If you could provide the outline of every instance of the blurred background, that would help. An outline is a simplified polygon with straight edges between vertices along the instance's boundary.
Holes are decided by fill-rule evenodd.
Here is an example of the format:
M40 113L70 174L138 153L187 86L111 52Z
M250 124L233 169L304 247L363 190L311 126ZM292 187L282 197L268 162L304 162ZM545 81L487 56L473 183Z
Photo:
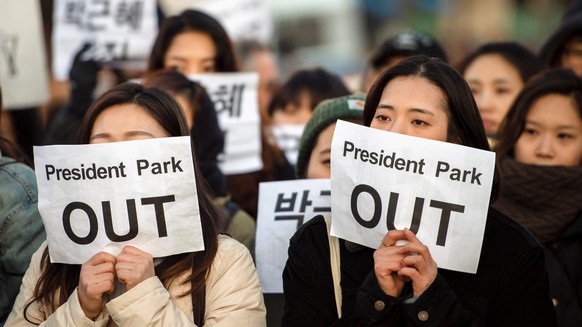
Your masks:
M341 0L157 0L156 5L157 22L165 16L175 15L187 8L197 8L215 15L225 26L233 40L255 39L273 48L280 71L280 79L284 80L297 69L320 66L342 76L350 88L357 89L369 55L383 40L407 29L414 29L432 34L446 49L450 62L453 66L468 52L484 42L495 40L516 40L536 52L558 23L571 1L565 0ZM91 6L109 6L109 0L20 0L17 5L7 1L2 1L0 13L0 82L4 95L4 106L1 132L10 138L14 138L15 129L29 128L42 129L54 114L68 99L70 92L66 71L57 74L55 70L56 52L54 47L62 42L55 36L56 28L55 19L71 20L76 11L81 13ZM31 106L37 107L38 125L11 124L10 120L19 119L6 113ZM25 44L27 37L15 38L15 34L23 31L38 29L41 36L28 49L16 47ZM33 85L28 80L16 85L14 75L19 64L22 71L29 66L34 71ZM127 77L138 77L145 64L145 60L140 64L125 67ZM106 76L100 79L101 91L110 86ZM142 2L147 0L126 0L127 8ZM34 97L34 101L10 101L19 98ZM57 11L58 7L66 10L64 18ZM18 18L11 10L16 10L25 16ZM16 54L29 57L19 59ZM21 30L14 33L13 28ZM32 61L41 63L32 65Z

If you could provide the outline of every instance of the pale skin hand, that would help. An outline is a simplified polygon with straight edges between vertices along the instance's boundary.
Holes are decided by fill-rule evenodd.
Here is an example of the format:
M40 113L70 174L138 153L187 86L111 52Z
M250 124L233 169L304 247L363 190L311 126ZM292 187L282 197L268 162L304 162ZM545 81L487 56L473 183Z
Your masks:
M99 252L82 265L80 273L78 293L79 301L86 317L93 319L99 315L101 311L103 303L103 295L113 291L115 283L115 271L116 257L106 252Z
M394 246L397 240L405 238L403 231L397 230L392 230L386 234L380 246L374 253L374 269L377 280L380 287L386 294L395 297L399 296L403 288L406 281L403 277L398 275L398 273L403 267L402 262L404 261L406 254L400 246Z
M155 275L154 265L152 256L150 254L132 246L125 246L117 258L117 264L114 266L119 280L126 285L127 290L131 289L141 282Z
M381 246L376 252L382 249L383 253L393 253L399 255L390 257L390 270L377 270L379 261L374 254L376 275L380 286L385 293L392 296L398 296L402 290L404 285L404 281L411 280L413 288L413 295L418 297L426 291L436 278L438 272L437 266L428 249L408 228L401 231L391 231L385 236ZM410 242L401 246L394 246L397 240L406 240ZM394 273L400 278L400 282L394 277ZM389 280L387 277L388 271L391 272ZM380 267L389 267L385 264ZM402 260L398 260L401 256Z

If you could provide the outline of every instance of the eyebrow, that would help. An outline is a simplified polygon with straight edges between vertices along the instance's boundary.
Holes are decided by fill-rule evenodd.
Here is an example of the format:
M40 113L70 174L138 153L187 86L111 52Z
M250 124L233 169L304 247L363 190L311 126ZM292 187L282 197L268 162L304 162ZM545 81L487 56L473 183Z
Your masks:
M576 129L577 127L573 125L560 125L559 124L558 129ZM531 120L527 120L527 118L525 122L526 124L530 124L536 126L542 126L542 124Z
M184 57L179 55L171 55L167 58L169 59L181 61L187 61L187 58ZM211 61L215 61L216 59L216 57L208 57L206 58L202 58L201 61L206 62Z
M152 134L151 133L144 131L129 131L123 134L126 136L148 136L152 138L157 138ZM101 133L91 136L91 137L89 141L91 141L95 139L103 138L107 138L111 136L111 134L109 133Z
M427 114L433 116L435 116L434 112L431 111L427 109L419 108L411 108L406 111L411 112L415 112L423 114ZM379 104L377 108L377 109L381 109L394 110L394 107L390 105L384 104Z
M502 78L498 78L493 80L493 84L510 84L512 81L508 79ZM473 79L469 79L467 81L469 84L480 85L478 86L482 85L481 81Z

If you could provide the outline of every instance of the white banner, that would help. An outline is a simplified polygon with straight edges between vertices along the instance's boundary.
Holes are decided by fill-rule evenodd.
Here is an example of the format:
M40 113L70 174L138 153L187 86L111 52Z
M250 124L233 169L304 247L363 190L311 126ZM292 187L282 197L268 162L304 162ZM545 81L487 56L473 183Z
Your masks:
M220 166L223 172L227 175L247 173L262 169L260 121L257 90L258 86L258 73L215 73L209 74L190 75L189 78L202 84L205 88L214 103L219 119L219 123L225 134L225 154L220 160Z
M470 273L475 273L478 265L488 210L495 164L495 153L449 143L436 141L378 130L338 120L332 143L332 235L373 248L378 248L388 230L410 228L429 249L432 256L440 268Z
M82 264L99 251L106 251L116 256L125 245L133 245L155 257L162 257L174 254L204 250L203 240L194 175L190 138L185 136L112 143L84 145L34 146L35 169L39 192L38 206L46 231L52 262Z
M44 36L42 25L42 20L38 0L22 0L20 1L3 1L0 13L0 83L3 99L3 106L8 109L18 109L39 106L49 101L48 76Z
M223 26L233 41L237 41L246 39L257 40L267 44L273 41L273 22L271 13L264 0L194 0L191 7L206 12L217 19Z
M317 215L331 211L330 179L308 179L300 180L259 183L259 198L257 222L256 247L255 253L258 273L264 293L283 293L282 276L283 270L288 257L289 240L301 225Z
M76 54L86 42L93 46L84 56L84 60L94 59L115 68L124 67L139 70L145 70L150 52L158 32L158 20L155 0L55 0L53 16L53 34L52 38L53 58L53 76L60 80L66 80L73 60Z

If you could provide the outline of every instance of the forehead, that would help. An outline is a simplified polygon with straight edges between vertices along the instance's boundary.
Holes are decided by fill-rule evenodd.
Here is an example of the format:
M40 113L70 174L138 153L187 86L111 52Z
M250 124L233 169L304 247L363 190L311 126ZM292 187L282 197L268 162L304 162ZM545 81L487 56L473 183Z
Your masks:
M424 77L412 76L401 76L393 79L386 85L381 95L380 104L404 106L412 108L427 109L440 109L447 112L447 101L446 96L442 89Z
M488 53L477 56L467 67L464 72L464 77L470 81L473 80L496 78L514 79L521 80L518 68L508 61L501 55L496 53Z

